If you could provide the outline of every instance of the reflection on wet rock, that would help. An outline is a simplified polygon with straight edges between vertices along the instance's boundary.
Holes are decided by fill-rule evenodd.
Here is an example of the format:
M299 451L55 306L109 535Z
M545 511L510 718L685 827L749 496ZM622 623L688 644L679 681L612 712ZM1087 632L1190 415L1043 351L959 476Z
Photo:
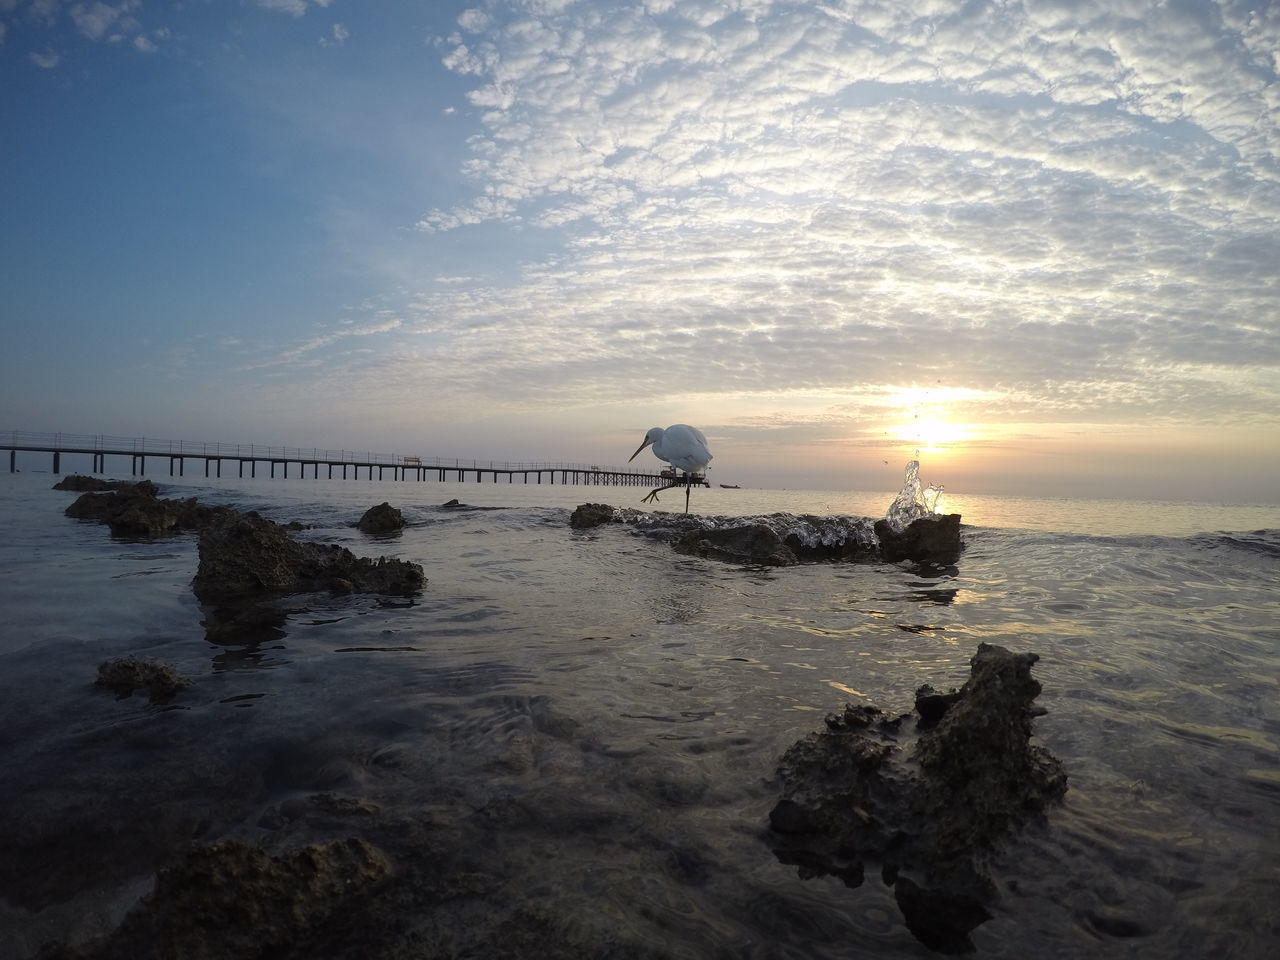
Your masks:
M785 753L777 770L784 792L770 815L776 855L782 862L798 866L802 877L835 875L851 887L860 884L866 860L878 862L911 932L929 948L952 954L973 950L968 932L991 917L985 906L997 893L985 863L999 842L1065 793L1066 777L1059 762L1044 749L1030 744L1032 718L1044 711L1032 706L1042 687L1029 673L1038 656L981 643L971 662L971 676L962 689L943 695L925 685L917 694L917 723L909 730L910 715L890 717L874 707L849 705L842 714L827 717L827 729L796 743Z

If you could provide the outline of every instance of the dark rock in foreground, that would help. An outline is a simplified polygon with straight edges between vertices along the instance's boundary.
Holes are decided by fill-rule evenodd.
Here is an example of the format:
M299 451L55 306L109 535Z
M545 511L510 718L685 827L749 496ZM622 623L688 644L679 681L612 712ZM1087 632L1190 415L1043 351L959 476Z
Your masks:
M876 520L874 529L883 559L889 562L910 561L940 565L954 564L962 550L960 531L961 514L950 514L921 517L913 521L901 531L895 531L887 519Z
M275 857L258 848L230 840L191 850L180 863L157 874L154 892L130 912L119 927L106 938L84 947L53 946L41 954L41 960L142 960L146 958L183 958L187 960L257 960L289 951L303 941L323 955L326 927L344 924L343 913L364 900L391 871L387 860L377 849L356 837L306 847L294 853Z
M1065 793L1066 777L1059 762L1043 748L1029 745L1032 718L1044 712L1032 705L1042 686L1029 673L1038 656L981 643L971 662L971 677L958 693L940 695L926 685L916 694L920 721L909 731L910 714L891 718L874 707L849 705L842 715L827 717L827 729L796 743L783 756L778 771L784 794L770 815L777 858L798 866L802 877L834 875L853 887L861 884L866 860L879 864L912 933L929 948L950 954L973 950L968 932L991 917L986 908L997 890L984 865L996 845Z
M358 557L341 546L299 542L292 539L284 527L251 512L203 529L199 542L199 564L192 587L198 599L207 602L255 599L322 590L340 593L358 592L409 596L424 584L425 578L420 564L384 557L373 559Z
M376 506L372 507L363 514L357 524L358 529L367 534L382 536L398 533L407 525L401 510L390 506L388 502L384 502Z
M168 663L134 657L126 657L102 663L99 667L95 685L110 690L120 699L128 698L136 690L147 690L152 703L161 704L169 702L180 691L191 685L192 680L181 675Z

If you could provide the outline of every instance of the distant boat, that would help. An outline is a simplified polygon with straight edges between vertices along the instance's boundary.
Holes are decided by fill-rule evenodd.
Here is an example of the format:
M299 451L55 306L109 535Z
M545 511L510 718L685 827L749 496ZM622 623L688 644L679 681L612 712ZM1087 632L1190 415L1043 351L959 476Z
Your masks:
M727 484L721 483L719 486L726 489L740 489L740 485L734 484Z

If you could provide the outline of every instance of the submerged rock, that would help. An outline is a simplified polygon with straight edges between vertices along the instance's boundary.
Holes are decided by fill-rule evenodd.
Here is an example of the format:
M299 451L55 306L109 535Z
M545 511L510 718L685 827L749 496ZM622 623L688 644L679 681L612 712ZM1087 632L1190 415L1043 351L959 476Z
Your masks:
M873 706L847 706L843 714L827 717L827 729L798 742L785 753L777 770L784 793L770 815L778 859L798 866L802 877L836 875L851 887L861 884L867 860L879 865L913 934L929 948L953 954L973 950L968 932L991 917L985 906L997 893L985 863L999 843L1066 792L1066 776L1058 760L1041 747L1029 745L1032 718L1044 712L1032 705L1042 686L1029 673L1036 654L1014 654L1001 647L981 644L971 662L971 676L960 691L941 695L926 686L916 694L920 722L908 731L909 714L891 718Z
M343 912L365 897L391 872L386 856L366 842L354 837L306 847L291 854L271 856L260 848L228 840L191 850L180 863L157 874L154 891L129 912L119 927L104 939L83 947L54 946L43 951L40 960L138 960L182 957L186 960L254 960L293 952L301 940L323 952L325 927L344 922Z
M390 506L387 501L371 508L365 512L357 523L357 527L363 532L374 535L388 535L399 532L407 525L401 510Z
M135 690L146 689L152 703L160 704L167 703L182 690L191 685L192 681L179 673L169 664L163 661L130 657L126 657L102 663L99 667L95 685L113 691L119 699L128 698Z
M248 600L322 590L400 595L411 595L426 582L421 565L387 557L373 559L355 556L351 551L334 544L303 543L293 540L282 526L251 512L239 515L202 530L198 546L199 564L192 587L198 599L219 604L231 600Z

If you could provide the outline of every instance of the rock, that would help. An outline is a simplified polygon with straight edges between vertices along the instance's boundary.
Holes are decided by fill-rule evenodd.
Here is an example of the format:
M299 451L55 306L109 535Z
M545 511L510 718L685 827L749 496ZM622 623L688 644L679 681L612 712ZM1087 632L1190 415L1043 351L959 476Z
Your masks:
M135 690L144 689L148 691L151 703L160 704L168 703L180 691L191 685L192 681L178 673L170 664L157 660L128 657L101 663L95 685L113 691L119 700L129 697Z
M587 529L596 527L612 521L614 517L615 511L611 505L598 503L585 503L578 506L571 515L570 522L571 527L575 529Z
M291 854L272 856L257 847L231 840L192 849L179 864L158 873L153 892L128 913L119 927L103 939L83 947L47 947L41 958L71 960L132 960L182 957L186 960L251 960L288 953L300 941L317 941L313 946L322 951L326 924L342 921L351 904L367 896L391 872L386 856L366 842L354 837L306 847Z
M782 566L798 563L796 555L784 542L777 532L762 524L747 524L740 526L689 531L677 541L676 548L682 552L699 556L736 562Z
M941 695L925 686L916 694L920 722L907 731L910 714L891 718L872 706L847 706L843 714L827 717L827 730L795 743L784 755L778 769L784 794L769 816L779 860L798 865L802 876L836 875L855 887L861 880L865 860L877 861L913 934L932 949L950 953L973 950L968 933L991 916L986 908L997 889L985 866L996 846L1066 792L1066 777L1059 762L1043 748L1030 745L1031 719L1043 712L1032 705L1042 688L1029 672L1037 657L981 643L971 662L971 676L960 691Z
M109 492L86 492L65 509L65 515L77 519L94 521L108 525L114 537L148 539L181 531L199 530L235 513L230 507L210 507L199 504L195 498L173 500L158 498L158 488L150 481L142 481L135 484L124 484Z
M83 475L73 474L65 477L52 488L58 490L80 492L95 492L112 491L130 488L140 484L144 484L152 489L153 496L156 492L155 485L150 481L141 481L137 484L131 481L107 480Z
M357 523L357 527L363 532L370 534L383 536L397 533L406 526L402 512L398 509L390 506L388 502L384 502L367 510Z
M467 505L461 504L459 500L454 498L441 505L442 507L447 508L462 507Z
M295 542L283 527L252 513L240 514L202 530L199 542L199 563L192 587L198 599L211 603L224 603L230 600L250 600L321 590L351 591L389 595L410 595L426 583L421 565L392 558L360 558L338 545Z
M952 564L958 559L962 549L960 534L961 515L957 514L921 517L913 521L900 531L895 531L887 519L877 520L873 528L879 541L882 558L890 563L907 560L944 566Z

